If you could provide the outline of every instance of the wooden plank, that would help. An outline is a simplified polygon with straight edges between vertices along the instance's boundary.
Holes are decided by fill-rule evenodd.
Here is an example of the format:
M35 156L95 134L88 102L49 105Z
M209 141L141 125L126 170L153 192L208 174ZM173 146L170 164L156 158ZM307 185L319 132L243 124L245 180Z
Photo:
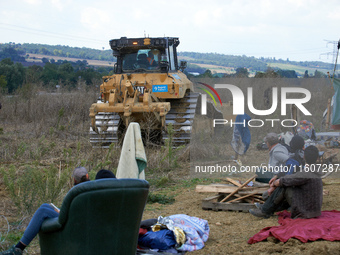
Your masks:
M238 188L234 186L222 185L197 185L196 188L196 192L205 192L222 193L231 193L235 191Z
M265 187L269 188L271 186L267 183L263 183L255 181L254 181L253 185L254 183L253 187Z
M254 185L251 187L258 188L265 187L269 188L270 186L270 185L266 183L262 183L254 181ZM243 185L237 181L233 180L235 179L230 178L226 178L227 181L239 187Z
M253 204L255 202L262 202L263 204L263 200L261 199L255 198L254 195L248 198L244 198L241 200L245 200L243 201L249 203ZM238 194L234 194L235 198L236 196L237 198L242 197L242 196Z
M208 201L202 201L202 209L218 211L238 211L247 212L250 210L248 209L252 209L256 208L254 204L246 203L223 203Z
M206 201L210 201L216 199L222 195L214 195L216 196L212 196L204 199Z
M244 201L248 203L252 204L256 201L257 202L256 200L253 200L249 198L245 198Z
M253 193L243 196L241 196L235 199L228 201L226 202L229 203L230 203L240 200L244 198L247 198L256 194L257 193Z
M240 184L240 183L236 181L231 178L226 178L227 181L233 184L238 187L242 186L242 184Z
M263 199L259 199L254 197L251 197L254 199L249 202L250 203L259 202L260 203L264 203Z
M257 175L252 176L250 179L249 179L243 184L234 191L227 196L222 200L220 201L223 202L239 191L239 190L245 186L251 181L257 177Z
M268 188L264 187L262 188L254 188L244 189L244 188L240 190L239 190L238 194L243 195L244 195L248 194L253 193L261 195L261 199L262 197L262 193L268 190Z
M201 193L231 193L235 191L238 187L232 186L233 185L219 184L211 184L209 185L197 185L196 188L196 192ZM260 187L243 187L242 189L238 191L239 194L244 195L252 193L256 191L258 193L256 194L263 195L261 194L269 188L264 187L258 188Z

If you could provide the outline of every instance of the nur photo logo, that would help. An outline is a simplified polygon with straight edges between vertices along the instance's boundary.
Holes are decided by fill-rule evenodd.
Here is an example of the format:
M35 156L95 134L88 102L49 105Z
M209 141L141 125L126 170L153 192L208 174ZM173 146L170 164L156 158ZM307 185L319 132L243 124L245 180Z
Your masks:
M227 89L229 94L231 93L233 105L233 110L232 108L233 115L245 115L245 105L247 105L249 111L256 116L268 116L274 113L279 107L281 116L287 116L287 106L292 107L294 104L304 115L308 116L312 115L308 109L303 105L309 102L311 98L311 94L308 89L300 87L271 87L272 103L269 109L256 109L254 105L254 100L259 100L259 98L255 98L252 87L247 87L246 99L242 90L238 86L230 84L215 84L214 87L202 82L197 82L200 84L206 87L206 88L197 87L207 93L202 95L201 112L202 115L207 115L207 94L211 97L216 107L218 105L213 94L207 89L209 89L216 95L222 107L223 106L221 98L216 89ZM231 126L238 124L248 125L250 127L262 127L265 122L269 122L273 128L276 121L277 122L281 122L282 127L294 127L298 124L296 120L292 119L283 119L283 120L275 118L276 119L253 119L246 123L236 123L232 120L222 119L213 119L213 126L220 125L224 125L230 123ZM280 100L280 106L279 103L279 98Z
M207 113L207 96L206 94L202 94L201 97L202 102L201 105L201 113L202 115L206 115ZM217 97L222 107L222 102L220 97L216 90L211 86L205 83L199 82L198 83L202 85L203 85L211 90ZM206 89L199 87L197 87L207 93L212 99L215 105L216 107L217 105L216 101L215 99L211 92Z

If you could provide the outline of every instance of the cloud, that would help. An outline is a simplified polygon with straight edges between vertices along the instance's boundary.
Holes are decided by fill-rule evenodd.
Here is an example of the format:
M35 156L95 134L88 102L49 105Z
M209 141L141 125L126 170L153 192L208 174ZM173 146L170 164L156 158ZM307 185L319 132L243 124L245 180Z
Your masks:
M154 36L179 36L181 41L180 50L204 52L215 52L229 54L248 54L285 52L288 48L287 57L289 52L315 48L325 47L324 39L333 40L339 40L335 32L340 20L340 5L339 0L328 0L326 5L325 0L283 0L279 1L265 0L212 0L208 2L189 0L172 0L170 4L167 0L148 0L142 5L137 0L123 1L117 5L117 1L97 0L98 1L86 0L79 1L69 0L14 0L6 1L0 10L0 32L4 42L12 41L27 42L41 42L49 44L57 43L99 48L108 46L108 40L122 36L135 37L143 37L145 30L146 35Z
M58 9L59 11L63 10L65 3L65 2L64 0L62 4L61 0L51 0L52 5Z
M42 3L42 0L24 0L26 3L34 5L37 5Z
M337 8L332 8L332 9L327 16L329 16L327 17L335 21L339 21L340 19L340 7L335 7Z
M194 16L194 23L197 25L208 25L208 24L210 17L209 18L210 14L208 13L209 12L205 10L201 10L197 12L196 12Z
M114 23L113 19L114 15L110 15L105 11L104 10L90 7L83 9L81 13L81 22L84 26L89 28L93 30L103 30L110 22L110 24L114 24Z

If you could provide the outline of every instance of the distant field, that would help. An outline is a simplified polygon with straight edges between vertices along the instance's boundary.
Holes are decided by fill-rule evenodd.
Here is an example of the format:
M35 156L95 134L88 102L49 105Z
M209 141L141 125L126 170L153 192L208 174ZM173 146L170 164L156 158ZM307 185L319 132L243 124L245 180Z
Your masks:
M330 70L319 68L313 68L295 65L290 64L278 63L268 63L268 67L275 68L279 68L285 70L295 70L298 74L303 76L306 70L308 70L309 75L314 75L315 69L326 74L328 72L332 73L332 70ZM215 65L195 63L195 59L188 57L182 57L182 56L178 59L187 61L192 64L211 70L213 74L214 73L224 73L229 74L235 72L235 68ZM57 61L60 60L65 60L74 62L78 61L82 61L85 59L77 58L72 58L55 56L51 56L39 54L35 54L29 53L29 57L25 60L28 62L33 62L40 63L42 62L42 58L53 59ZM96 60L86 60L89 65L96 66L106 66L113 67L115 62L104 61ZM251 73L250 76L252 76L256 73Z
M184 56L178 56L178 59L181 60L190 61L194 61L194 59L190 57Z
M314 75L315 70L322 72L326 74L328 73L326 72L330 72L333 70L329 70L320 68L313 68L301 66L293 65L289 64L277 63L268 63L268 67L275 68L279 68L285 70L295 70L298 74L303 75L304 75L305 71L308 70L309 75Z
M235 72L234 69L235 68L229 67L221 66L206 64L190 63L207 69L208 69L212 71L212 73L216 72L217 73L229 73L227 74Z
M55 56L51 56L39 54L34 54L30 53L27 55L29 55L28 59L25 60L28 62L38 62L36 63L42 62L43 57L44 58L51 59L57 60L55 61L61 60L65 60L74 62L79 61L83 61L84 59L76 58L61 57ZM102 61L98 60L89 60L85 59L88 62L89 65L96 66L113 66L115 62Z

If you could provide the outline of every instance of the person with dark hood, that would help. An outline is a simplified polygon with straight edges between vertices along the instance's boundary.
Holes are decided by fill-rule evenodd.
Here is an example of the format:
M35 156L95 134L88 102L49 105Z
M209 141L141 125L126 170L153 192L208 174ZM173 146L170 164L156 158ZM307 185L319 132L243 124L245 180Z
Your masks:
M97 172L95 179L96 180L101 179L112 178L116 178L116 177L112 171L104 169L101 169L101 170Z
M304 140L301 136L297 135L296 135L291 139L290 144L290 150L289 157L285 163L285 171L280 172L275 175L269 182L270 185L277 179L284 176L284 175L288 175L292 174L298 170L299 170L300 166L303 166L305 162L304 161L304 154L303 149L305 144ZM275 188L271 187L268 191L269 195L273 192Z
M303 148L304 150L305 143L304 139L300 136L299 135L295 135L290 142L290 157L286 162L286 166L289 166L289 170L288 170L287 174L292 174L296 168L296 167L293 166L303 166L305 163L304 157L304 153Z

